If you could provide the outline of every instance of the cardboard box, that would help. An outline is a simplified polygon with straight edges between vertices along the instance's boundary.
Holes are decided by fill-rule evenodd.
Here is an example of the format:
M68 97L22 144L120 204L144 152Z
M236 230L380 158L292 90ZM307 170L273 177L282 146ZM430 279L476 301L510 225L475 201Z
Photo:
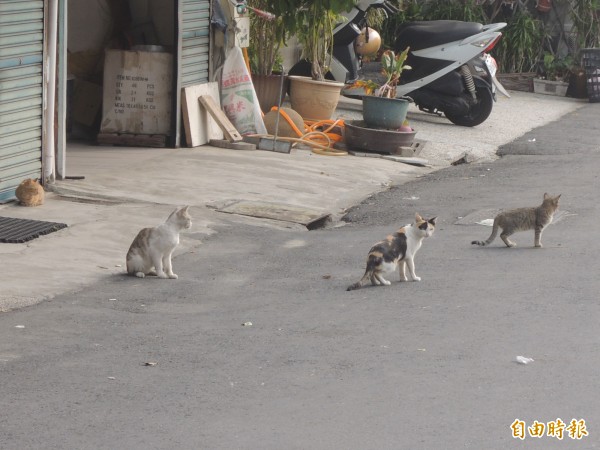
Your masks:
M103 112L101 126L101 133L163 134L171 135L171 108L173 58L171 54L162 52L107 50L105 56L104 77Z

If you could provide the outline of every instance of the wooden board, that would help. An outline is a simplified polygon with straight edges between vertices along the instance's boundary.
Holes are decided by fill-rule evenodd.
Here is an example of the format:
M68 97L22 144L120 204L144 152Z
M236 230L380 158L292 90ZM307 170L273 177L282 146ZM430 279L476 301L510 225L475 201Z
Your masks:
M97 136L97 143L103 145L137 146L144 147L150 147L161 148L166 147L166 143L167 135L153 135L131 134L103 133L99 133Z
M212 146L223 148L238 150L256 150L256 145L242 141L231 142L227 140L215 140L213 139L208 143Z
M212 117L199 103L198 98L202 95L208 95L214 99L217 104L219 104L219 91L217 82L210 82L182 88L182 116L184 125L186 141L188 147L194 147L206 144L212 139L223 139L224 135L221 129Z
M242 137L235 127L220 108L219 104L215 102L213 98L207 95L200 95L199 100L200 104L206 109L222 130L225 136L225 138L231 142L242 141Z

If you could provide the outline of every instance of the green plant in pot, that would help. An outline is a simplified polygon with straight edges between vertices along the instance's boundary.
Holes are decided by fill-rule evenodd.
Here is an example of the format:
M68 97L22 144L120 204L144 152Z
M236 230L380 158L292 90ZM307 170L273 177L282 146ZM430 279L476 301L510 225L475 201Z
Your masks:
M250 45L248 49L253 83L262 111L266 114L273 106L278 105L280 97L284 97L287 90L287 77L284 81L283 89L281 88L280 71L282 67L282 59L279 51L289 36L289 30L282 18L280 8L282 2L274 2L266 0L249 0L248 5L259 10L272 14L273 19L254 13L250 15ZM274 71L280 72L274 74Z
M542 67L541 71L544 78L534 78L534 92L543 94L565 96L568 86L568 82L573 64L571 57L560 58L548 52L544 54Z
M553 54L548 52L544 54L543 63L543 72L546 80L555 81L567 82L571 74L571 69L573 66L573 62L572 57L558 58Z
M409 50L409 46L405 50L398 54L391 50L387 50L382 54L381 61L382 67L381 72L384 77L384 81L380 84L370 80L359 80L350 87L351 89L358 88L364 89L363 104L363 118L367 125L374 128L401 129L406 117L409 104L408 100L401 98L396 98L396 91L402 74L404 70L409 70L412 68L405 64Z
M302 47L302 57L309 61L311 69L311 79L316 83L309 83L297 76L291 76L290 99L292 106L304 119L329 119L335 110L343 84L326 81L326 75L329 70L333 48L333 33L335 26L345 20L341 13L352 10L355 0L299 0L287 2L289 10L284 17L284 23L293 23L295 27L295 34Z

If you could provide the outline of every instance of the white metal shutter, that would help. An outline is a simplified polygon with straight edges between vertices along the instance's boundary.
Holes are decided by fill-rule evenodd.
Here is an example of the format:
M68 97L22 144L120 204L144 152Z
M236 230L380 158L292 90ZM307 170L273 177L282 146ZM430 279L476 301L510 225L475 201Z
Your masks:
M15 189L24 178L42 178L42 162L43 74L44 0L0 0L0 202L13 198Z
M181 61L181 70L179 75L181 80L181 87L207 82L209 75L209 42L210 8L210 0L181 0L182 12L182 20L180 33L182 41L182 45L180 57Z

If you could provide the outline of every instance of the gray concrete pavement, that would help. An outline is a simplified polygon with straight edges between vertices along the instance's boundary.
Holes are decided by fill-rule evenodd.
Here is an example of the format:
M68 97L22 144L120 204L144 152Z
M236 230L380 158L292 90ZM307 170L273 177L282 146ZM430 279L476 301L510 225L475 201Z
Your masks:
M265 226L295 228L292 224L217 213L211 206L234 199L269 201L304 207L329 213L337 219L348 209L371 194L414 179L445 166L466 152L476 161L495 160L498 147L513 140L535 127L549 123L584 105L586 101L514 92L511 99L500 97L489 119L477 128L459 128L446 120L410 109L408 117L419 138L429 142L420 156L429 160L432 167L420 168L383 159L320 156L299 148L288 155L259 151L235 151L205 146L192 149L155 149L87 146L75 143L69 144L67 155L67 176L85 176L85 180L57 181L42 207L25 208L12 204L0 205L1 216L65 222L68 228L23 244L0 244L0 259L3 269L0 293L0 312L31 305L62 293L75 291L110 274L124 272L125 252L140 228L158 225L177 205L190 205L194 223L192 231L184 235L176 254L187 252L200 245L203 237L212 233L216 224L259 223ZM336 117L349 119L361 117L352 101L342 101Z

